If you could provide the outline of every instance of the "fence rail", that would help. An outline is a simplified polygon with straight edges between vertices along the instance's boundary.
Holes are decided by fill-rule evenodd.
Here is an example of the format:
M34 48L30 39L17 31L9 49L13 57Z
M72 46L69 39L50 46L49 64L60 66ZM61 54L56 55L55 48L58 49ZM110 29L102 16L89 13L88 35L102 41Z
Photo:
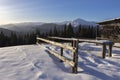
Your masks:
M102 58L105 58L106 52L107 47L106 49L107 44L109 47L108 51L109 55L107 56L111 57L112 55L112 48L114 44L111 40L94 40L90 39L92 40L84 39L80 39L72 38L68 38L54 37L50 37L48 38L54 39L58 39L62 40L71 41L72 46L73 44L74 39L75 40L78 40L80 42L85 42L98 44L102 45Z
M75 63L71 60L67 59L59 54L51 50L48 50L48 52L54 55L62 61L66 62L68 64L73 67L74 67Z
M69 46L65 45L62 44L54 41L52 41L45 39L37 37L37 40L40 40L50 44L64 48L69 50L73 52L75 52L76 48L74 47Z
M39 44L39 40L42 41L46 42L47 43L51 44L55 46L59 46L61 49L61 53L59 54L51 50L48 50L48 52L52 54L58 58L59 58L61 62L63 61L68 64L72 67L72 71L73 73L77 73L78 71L77 72L78 58L78 42L76 39L74 42L74 46L73 47L66 45L53 41L52 41L45 39L37 37L36 40L37 38L37 42L35 43ZM65 49L70 50L73 54L73 60L70 60L64 57L63 54L63 49Z

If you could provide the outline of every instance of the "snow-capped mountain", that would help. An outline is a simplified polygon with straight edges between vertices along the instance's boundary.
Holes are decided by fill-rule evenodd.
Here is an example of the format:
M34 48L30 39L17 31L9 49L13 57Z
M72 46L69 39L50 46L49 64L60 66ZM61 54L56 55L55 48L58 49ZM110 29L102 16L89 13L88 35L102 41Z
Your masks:
M75 27L76 27L80 25L88 25L92 26L96 26L98 25L94 22L88 21L86 21L82 19L78 18L78 19L72 21L71 24Z
M76 19L72 21L65 21L58 23L55 24L64 25L62 24L66 25L64 24L68 25L70 24L75 27L76 27L80 25L83 25L94 26L94 27L98 25L99 24L94 23L96 22L91 21L87 21L83 19L77 18L79 19Z
M0 28L2 28L14 31L22 33L28 33L29 31L29 33L33 32L37 29L38 29L42 32L47 32L54 28L56 25L56 27L58 30L62 30L65 24L67 25L71 23L72 26L76 27L80 25L87 25L92 26L96 26L98 25L94 22L88 21L86 21L82 19L78 18L78 19L71 21L57 22L48 23L42 22L31 22L17 23L13 24L1 25Z

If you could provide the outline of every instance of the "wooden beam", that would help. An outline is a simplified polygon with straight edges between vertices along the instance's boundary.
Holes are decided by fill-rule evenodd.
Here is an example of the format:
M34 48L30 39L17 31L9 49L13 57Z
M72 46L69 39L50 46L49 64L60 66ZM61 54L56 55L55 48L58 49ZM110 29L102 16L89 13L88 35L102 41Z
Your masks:
M57 46L70 50L70 51L75 52L76 50L76 48L75 47L67 46L69 45L64 45L60 43L53 41L52 41L45 39L37 37L37 39L51 44Z
M59 48L61 49L61 51L60 55L63 56L63 48ZM61 59L60 62L63 62Z
M66 41L77 40L76 38L68 38L56 37L50 37L48 38L55 39L66 40Z
M75 40L78 40L80 42L84 42L95 43L102 44L104 43L98 40L94 40L90 39L92 40L82 39L71 38L67 38L57 37L48 37L52 39L57 39L62 40L71 41L71 42Z
M112 48L113 44L110 44L109 47L108 51L109 55L107 56L112 57Z
M78 72L77 68L78 64L78 40L74 40L73 45L75 48L76 46L76 52L74 52L73 57L73 61L75 64L73 68L72 66L72 71L73 73L77 73Z
M120 46L113 45L115 46L112 47L119 48L120 48Z
M57 53L51 50L48 50L48 52L52 54L66 63L73 67L74 67L75 63L71 60L69 60Z
M106 46L107 45L103 44L102 51L102 58L105 58L106 52Z

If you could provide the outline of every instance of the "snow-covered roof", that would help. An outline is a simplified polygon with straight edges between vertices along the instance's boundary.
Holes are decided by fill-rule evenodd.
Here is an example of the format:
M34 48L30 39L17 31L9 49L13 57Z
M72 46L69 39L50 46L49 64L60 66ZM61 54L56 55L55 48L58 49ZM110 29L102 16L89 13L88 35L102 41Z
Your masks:
M120 23L120 16L119 18L115 18L113 19L107 20L100 22L97 23L99 24L101 24L99 25L104 24L116 23Z

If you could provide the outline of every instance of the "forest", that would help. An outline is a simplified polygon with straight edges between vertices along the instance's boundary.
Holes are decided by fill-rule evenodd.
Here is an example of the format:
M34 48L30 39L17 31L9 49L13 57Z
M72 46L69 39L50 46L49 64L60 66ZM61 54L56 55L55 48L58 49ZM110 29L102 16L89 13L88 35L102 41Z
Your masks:
M36 36L43 37L43 38L47 38L49 36L63 37L66 38L79 38L90 39L94 39L101 34L99 26L96 27L83 25L79 25L78 27L74 27L70 24L68 25L64 25L64 29L62 30L58 30L56 27L56 25L52 31L52 28L49 32L41 33L42 32L38 29L36 29L36 31L32 33L27 33L23 35L19 35L13 32L9 35L11 36L7 36L2 32L0 32L0 47L12 46L21 45L35 44L36 42Z

